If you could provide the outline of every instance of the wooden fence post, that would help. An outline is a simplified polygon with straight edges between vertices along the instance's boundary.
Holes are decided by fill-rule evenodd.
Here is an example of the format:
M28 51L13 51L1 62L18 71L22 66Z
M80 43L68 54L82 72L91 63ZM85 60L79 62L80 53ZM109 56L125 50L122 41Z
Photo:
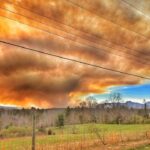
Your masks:
M35 150L35 108L32 108L32 150Z

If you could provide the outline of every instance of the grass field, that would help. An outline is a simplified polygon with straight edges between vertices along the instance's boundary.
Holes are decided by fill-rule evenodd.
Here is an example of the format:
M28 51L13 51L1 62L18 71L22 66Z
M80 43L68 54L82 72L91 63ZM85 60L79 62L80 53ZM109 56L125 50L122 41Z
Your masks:
M67 144L68 150L69 150L69 144L72 150L74 148L78 145L79 147L89 145L87 144L91 145L86 147L91 147L95 145L96 142L96 144L109 145L115 145L119 143L122 143L132 141L139 141L150 137L150 125L147 124L143 125L118 125L112 124L108 125L102 124L85 124L83 125L73 125L65 126L62 128L53 127L49 129L55 134L53 135L47 135L47 130L48 132L49 128L46 129L44 134L41 134L37 133L36 140L36 145L37 149L42 150L42 149L47 150L55 149L59 147L63 147L67 150L66 146ZM31 149L31 129L29 128L19 128L11 127L2 131L1 130L1 134L7 134L2 136L5 137L0 140L0 150L20 150L27 149L25 150ZM8 138L10 134L11 136L12 137ZM143 149L139 149L137 150L141 150ZM19 135L20 137L17 136Z
M147 146L138 147L140 148L130 149L133 150L150 150L150 145L145 145Z

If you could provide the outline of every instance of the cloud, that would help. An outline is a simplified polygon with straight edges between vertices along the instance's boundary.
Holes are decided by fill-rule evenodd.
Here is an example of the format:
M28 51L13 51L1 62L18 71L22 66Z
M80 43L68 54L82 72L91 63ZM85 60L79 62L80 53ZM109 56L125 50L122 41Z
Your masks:
M22 6L26 7L53 19L78 29L78 31L70 27L61 24L52 20L47 19L24 10L14 5L8 7L8 3L4 2L2 6L12 10L13 6L13 11L18 12L34 19L32 20L0 10L0 14L5 17L12 18L28 25L25 25L0 17L0 39L28 47L63 56L99 65L118 70L149 76L150 65L147 65L149 57L149 41L138 35L117 27L112 23L95 16L95 15L81 9L72 5L66 1L53 0L49 2L42 1L13 1ZM27 107L35 106L42 107L63 107L68 105L77 103L81 96L93 93L97 94L106 92L107 88L112 86L129 85L134 85L142 83L144 81L138 78L115 73L101 69L98 69L68 61L32 52L26 51L23 49L2 44L0 44L0 88L1 92L0 99L0 104L12 104ZM133 29L132 24L134 24L136 30L142 29L143 33L147 36L150 30L144 30L147 26L142 16L138 15L135 11L131 10L126 11L126 7L117 1L95 1L95 3L87 0L87 3L83 3L88 9L95 10L100 15L109 19L116 18L118 23L125 26L127 28ZM117 46L103 39L104 38L119 44L126 45L128 48ZM54 34L49 34L40 30L29 27L31 26L37 27L40 29L45 30ZM136 59L140 59L145 64L141 64ZM36 20L46 24L46 25L33 21ZM133 54L137 58L130 56L128 54ZM140 51L141 52L134 51L133 49ZM119 10L115 11L118 6ZM114 12L114 16L110 15ZM66 38L58 37L62 36Z

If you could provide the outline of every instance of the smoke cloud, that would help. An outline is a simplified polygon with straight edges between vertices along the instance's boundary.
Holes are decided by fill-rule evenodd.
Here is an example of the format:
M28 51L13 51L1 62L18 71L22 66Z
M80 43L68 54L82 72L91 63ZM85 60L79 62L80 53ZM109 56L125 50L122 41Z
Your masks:
M1 2L0 6L0 17L0 39L28 47L63 56L87 62L122 71L149 76L150 72L149 58L150 54L150 39L149 41L150 30L149 21L141 14L119 0L105 0L107 1L97 0L93 1L87 0L86 1L72 0L71 1L85 8L85 9L80 8L66 0L51 0L47 1L41 0L9 0ZM19 48L0 43L0 102L2 104L11 104L19 106L28 107L34 106L41 107L63 107L69 105L77 104L81 96L92 93L102 93L107 92L107 88L111 86L128 85L133 85L142 83L144 80L137 78L90 67L72 62L32 52ZM19 13L20 15L15 14L11 12ZM3 9L11 10L9 12Z

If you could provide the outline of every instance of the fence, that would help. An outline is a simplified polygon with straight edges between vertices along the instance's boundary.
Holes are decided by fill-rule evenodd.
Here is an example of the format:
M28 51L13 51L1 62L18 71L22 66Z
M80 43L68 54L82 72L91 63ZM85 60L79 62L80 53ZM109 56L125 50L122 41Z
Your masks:
M7 138L2 136L1 135L0 142L0 150L90 150L95 150L97 147L97 150L111 148L115 150L115 145L123 147L121 148L129 147L133 148L137 143L144 144L148 144L150 136L150 126L148 125L106 125L93 123L88 124L68 125L58 127L54 126L45 127L41 126L41 127L37 126L38 122L37 116L35 114L34 109L32 115L32 120L30 121L30 125L27 127L9 127L3 130L0 134L2 135L7 133L8 134ZM14 135L11 137L8 135Z

